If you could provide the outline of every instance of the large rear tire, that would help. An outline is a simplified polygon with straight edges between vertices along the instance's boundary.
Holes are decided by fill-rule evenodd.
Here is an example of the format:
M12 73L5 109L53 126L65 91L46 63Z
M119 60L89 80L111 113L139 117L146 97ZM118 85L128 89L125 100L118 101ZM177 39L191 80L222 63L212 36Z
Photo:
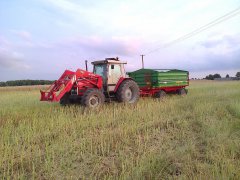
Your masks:
M118 101L121 102L132 104L137 102L139 98L140 94L140 91L138 86L136 82L132 80L126 80L122 82L117 91L116 96Z
M84 94L81 99L81 104L86 107L91 108L95 108L100 106L104 103L105 99L105 96L104 95L100 90L96 89L88 89Z

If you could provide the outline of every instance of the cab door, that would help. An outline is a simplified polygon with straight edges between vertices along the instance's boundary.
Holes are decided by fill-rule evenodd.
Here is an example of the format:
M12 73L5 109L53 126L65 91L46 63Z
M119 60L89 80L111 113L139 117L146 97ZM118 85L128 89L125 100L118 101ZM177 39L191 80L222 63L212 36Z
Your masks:
M108 69L108 90L110 91L114 91L114 90L116 86L116 85L121 77L123 77L122 67L121 64L109 64Z

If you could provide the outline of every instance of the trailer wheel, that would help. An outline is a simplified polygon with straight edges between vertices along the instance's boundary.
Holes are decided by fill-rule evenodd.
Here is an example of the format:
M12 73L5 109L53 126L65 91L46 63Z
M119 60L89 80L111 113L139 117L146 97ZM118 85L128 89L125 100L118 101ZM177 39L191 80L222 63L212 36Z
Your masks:
M93 108L95 108L102 105L104 103L105 99L104 95L100 90L96 89L88 89L84 94L81 99L81 104L86 107Z
M69 100L70 93L65 93L64 95L60 100L60 104L63 106L67 105L71 103L70 98Z
M182 88L178 90L177 93L179 95L183 96L187 95L187 90L184 88Z
M157 93L155 93L154 97L159 99L162 100L165 96L166 98L166 92L163 90L158 91Z
M140 95L140 91L138 86L136 82L132 80L126 80L122 82L117 91L116 96L118 101L121 102L128 103L132 104L138 101Z

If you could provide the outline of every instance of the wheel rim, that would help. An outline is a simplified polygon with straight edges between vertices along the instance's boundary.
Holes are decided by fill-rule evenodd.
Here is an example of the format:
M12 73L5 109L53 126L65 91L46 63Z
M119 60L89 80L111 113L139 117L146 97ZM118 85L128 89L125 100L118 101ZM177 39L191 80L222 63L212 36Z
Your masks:
M93 96L89 99L89 103L90 107L97 107L99 104L99 98L97 96Z
M132 94L133 94L131 89L129 87L128 90L127 88L125 92L125 96L128 102L129 101L132 99Z

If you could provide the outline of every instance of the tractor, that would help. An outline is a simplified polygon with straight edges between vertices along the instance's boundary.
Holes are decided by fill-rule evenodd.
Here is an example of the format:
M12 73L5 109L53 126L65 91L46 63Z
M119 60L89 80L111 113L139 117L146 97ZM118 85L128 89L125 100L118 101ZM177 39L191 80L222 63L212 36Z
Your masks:
M65 71L60 78L51 85L46 91L40 90L41 94L41 101L60 102L61 105L65 105L77 102L86 107L93 108L97 107L101 105L106 101L117 100L115 101L132 104L137 102L139 98L140 94L140 90L138 84L131 78L126 74L124 66L127 63L121 61L117 58L107 58L104 60L96 61L92 62L93 66L93 73L86 70L79 69L75 72L68 70Z

